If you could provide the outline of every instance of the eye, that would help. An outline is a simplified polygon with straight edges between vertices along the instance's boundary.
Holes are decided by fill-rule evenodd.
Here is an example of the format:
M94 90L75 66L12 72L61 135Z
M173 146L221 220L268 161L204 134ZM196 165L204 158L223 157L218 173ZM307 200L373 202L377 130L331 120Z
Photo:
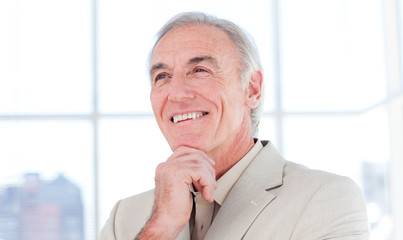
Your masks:
M206 72L208 71L202 68L197 68L193 71L198 72Z
M194 74L195 77L207 77L211 75L211 71L208 68L204 67L197 66L189 73Z
M157 75L154 80L155 80L156 83L158 81L164 79L168 77L167 74L161 73Z

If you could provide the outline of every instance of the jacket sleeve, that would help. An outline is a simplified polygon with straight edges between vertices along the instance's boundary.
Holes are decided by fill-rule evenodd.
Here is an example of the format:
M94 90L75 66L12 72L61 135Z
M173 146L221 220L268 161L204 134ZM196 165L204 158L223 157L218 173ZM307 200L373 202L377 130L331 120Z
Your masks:
M298 222L294 230L292 239L304 240L323 239L364 240L369 238L366 206L361 192L358 186L350 179L346 177L334 176L326 181L320 186L307 204L304 210L299 217Z
M108 220L106 222L102 230L101 229L99 240L116 240L115 227L115 222L117 210L119 206L120 202L119 200L115 205L110 214L110 216Z

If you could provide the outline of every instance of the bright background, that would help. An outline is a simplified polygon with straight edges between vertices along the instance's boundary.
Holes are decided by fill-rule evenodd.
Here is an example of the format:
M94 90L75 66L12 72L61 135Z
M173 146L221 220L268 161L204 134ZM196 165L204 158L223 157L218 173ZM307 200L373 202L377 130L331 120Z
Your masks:
M360 185L366 197L372 233L371 240L403 239L403 193L400 185L403 181L403 77L403 2L399 0L224 0L220 1L212 0L153 0L140 2L127 0L1 0L0 5L0 195L10 186L23 186L25 173L38 173L43 181L49 181L62 174L81 189L84 212L84 239L95 239L116 201L154 187L154 168L170 155L170 150L154 120L149 101L150 88L146 68L146 61L157 31L171 16L183 11L204 11L233 21L245 29L255 38L262 60L266 85L265 107L261 122L259 139L270 139L288 160L350 177ZM8 239L0 225L0 240Z

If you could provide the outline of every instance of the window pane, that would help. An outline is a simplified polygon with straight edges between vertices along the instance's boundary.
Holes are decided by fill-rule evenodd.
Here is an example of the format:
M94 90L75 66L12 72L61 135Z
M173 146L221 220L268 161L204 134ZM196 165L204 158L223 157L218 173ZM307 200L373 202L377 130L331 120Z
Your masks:
M0 30L2 34L0 40L0 63L2 67L0 73L0 114L33 113L78 113L89 112L91 108L90 39L91 30L89 26L90 14L89 1L73 0L39 0L35 1L0 1Z
M356 110L368 107L384 98L386 93L384 48L382 22L382 13L381 0L344 0L334 1L312 0L305 1L291 0L281 1L280 9L282 68L283 102L286 110L297 111L344 110Z
M52 122L48 121L28 122L15 122L1 121L0 126L0 146L2 146L0 153L1 164L0 171L0 239L14 240L21 239L94 239L94 202L92 156L92 147L91 128L89 122Z
M128 119L127 120L117 119L106 119L101 121L100 128L100 180L99 184L100 188L100 222L102 228L114 204L120 199L154 188L154 181L155 169L158 163L165 161L170 156L172 152L152 116L148 118Z
M274 145L275 146L279 147L278 146L277 138L278 134L277 128L274 117L268 116L263 115L260 120L259 129L259 133L258 138L262 140L270 140Z
M136 1L118 0L101 0L99 6L99 49L100 111L110 113L133 112L151 112L151 107L149 101L149 90L150 86L146 66L146 62L156 34L158 30L169 18L183 11L205 11L221 17L230 19L237 23L247 30L255 39L259 49L264 67L267 93L265 108L269 110L273 109L273 86L271 88L273 59L272 54L272 41L271 37L272 25L270 2L264 0L242 1L220 1L210 0L201 2L196 0L186 1L181 0L165 1L145 1L139 5ZM245 11L254 13L245 18ZM232 11L227 11L230 4Z
M324 170L342 175L348 176L353 179L360 185L364 192L366 198L371 229L376 239L387 239L391 225L390 224L390 215L388 207L388 190L387 177L388 161L390 156L389 147L388 125L386 112L379 110L362 115L344 116L319 116L311 117L307 116L295 117L286 117L284 124L284 137L285 155L288 160L298 162L311 168Z

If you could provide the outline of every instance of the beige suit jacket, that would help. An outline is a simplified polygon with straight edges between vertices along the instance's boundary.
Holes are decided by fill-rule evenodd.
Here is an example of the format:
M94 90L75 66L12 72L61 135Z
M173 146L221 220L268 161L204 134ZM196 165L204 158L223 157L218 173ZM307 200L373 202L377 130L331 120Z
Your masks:
M358 239L368 239L368 228L365 204L360 190L353 181L348 178L320 171L311 170L295 163L285 161L270 142L262 141L264 147L241 176L229 193L216 216L205 238L209 240L234 240L241 239L256 240L260 239L283 240L290 240L343 239L347 240ZM101 240L132 240L146 223L151 213L153 202L153 190L120 201L115 205L108 220L101 233ZM176 239L185 240L190 239L190 231L187 225Z

